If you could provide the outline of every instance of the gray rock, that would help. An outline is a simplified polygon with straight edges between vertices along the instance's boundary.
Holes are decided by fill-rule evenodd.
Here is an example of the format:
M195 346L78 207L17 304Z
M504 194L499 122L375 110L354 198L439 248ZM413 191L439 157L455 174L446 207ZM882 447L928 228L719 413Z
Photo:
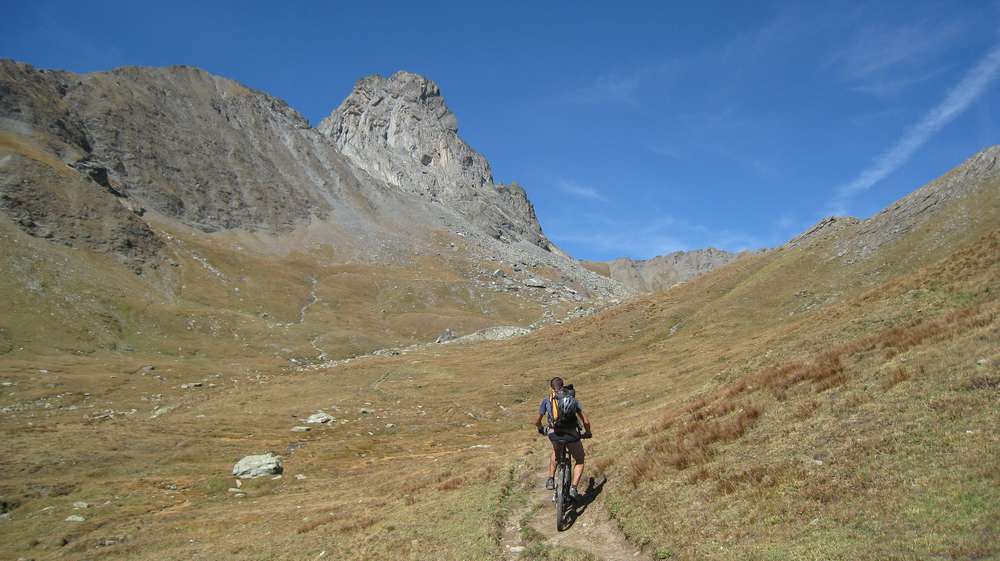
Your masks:
M234 465L232 472L233 475L241 478L253 478L262 476L280 474L283 470L283 463L281 458L271 453L246 456Z
M545 249L555 249L544 235L523 189L515 183L509 185L495 184L489 162L459 137L457 118L447 106L436 83L416 74L400 71L387 78L375 75L358 81L349 97L327 118L318 125L317 131L332 140L343 155L355 165L377 179L401 191L445 204L457 210L483 233L512 241L523 240Z
M86 509L90 506L87 502L81 501L77 501L72 504L72 505L74 509Z
M455 333L449 328L443 332L436 338L435 343L444 343L456 339Z
M311 415L307 418L306 423L311 424L322 424L337 420L333 416L321 411L319 411Z
M296 426L291 429L291 432L307 432L311 430L311 427L303 426Z
M525 286L537 288L544 288L548 285L544 281L535 277L530 277L522 282Z
M86 521L86 520L83 516L74 514L69 516L65 519L65 521L70 522L74 522L81 523Z

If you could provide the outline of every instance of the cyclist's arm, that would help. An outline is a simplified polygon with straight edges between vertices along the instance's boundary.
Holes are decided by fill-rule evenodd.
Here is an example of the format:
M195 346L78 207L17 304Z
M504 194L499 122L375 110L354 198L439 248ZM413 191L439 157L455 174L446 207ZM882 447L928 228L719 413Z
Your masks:
M584 426L585 432L591 432L591 427L590 422L588 418L584 412L581 409L578 414Z
M542 423L544 416L544 415L540 413L537 417L536 421L535 422L535 426L539 428L542 427Z

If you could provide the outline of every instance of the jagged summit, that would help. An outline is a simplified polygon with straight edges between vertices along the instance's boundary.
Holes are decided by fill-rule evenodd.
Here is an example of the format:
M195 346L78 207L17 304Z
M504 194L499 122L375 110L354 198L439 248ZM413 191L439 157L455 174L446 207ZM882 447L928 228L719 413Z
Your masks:
M351 93L337 109L317 127L320 133L332 139L342 153L374 177L414 194L449 200L466 200L475 195L477 190L494 184L489 162L459 138L457 119L447 106L436 83L420 75L400 71L387 78L376 75L359 80Z
M317 130L332 141L340 152L352 163L373 177L402 191L435 202L443 202L455 207L492 236L507 241L523 240L554 252L559 252L544 235L536 219L533 208L523 189L515 183L508 185L494 183L489 161L459 137L457 118L447 105L436 82L416 74L400 70L387 78L377 75L365 77L357 82L352 92L336 110L318 125Z

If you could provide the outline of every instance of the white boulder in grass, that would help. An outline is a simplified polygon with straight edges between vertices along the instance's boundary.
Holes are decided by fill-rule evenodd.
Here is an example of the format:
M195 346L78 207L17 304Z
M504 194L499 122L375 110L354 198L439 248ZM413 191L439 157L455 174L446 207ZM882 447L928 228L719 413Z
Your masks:
M335 418L324 412L320 411L311 415L307 418L306 423L313 424L321 424L330 422L335 420Z
M267 475L273 475L282 473L283 469L283 464L281 458L271 453L255 455L247 456L243 458L234 465L232 472L234 476L245 479L248 478L254 478Z

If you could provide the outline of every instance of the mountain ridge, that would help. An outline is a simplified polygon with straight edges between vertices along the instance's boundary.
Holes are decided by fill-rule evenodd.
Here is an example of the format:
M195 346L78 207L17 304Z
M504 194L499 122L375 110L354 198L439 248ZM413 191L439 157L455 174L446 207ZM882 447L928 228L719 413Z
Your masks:
M389 78L366 77L326 121L315 127L283 100L193 67L124 67L109 71L84 74L36 69L24 63L4 59L0 64L0 133L21 151L19 158L40 154L29 167L54 166L62 174L65 163L107 192L93 196L116 202L139 218L138 222L106 204L102 213L85 212L80 219L98 229L103 222L125 221L135 227L113 229L116 240L110 244L90 244L91 249L112 251L135 272L160 263L141 214L147 211L208 233L239 229L280 236L318 221L347 234L337 239L375 257L385 246L378 239L394 239L396 259L420 251L442 231L475 237L481 253L507 261L554 268L562 276L603 295L624 294L623 288L584 269L546 238L525 190L519 184L494 184L488 161L457 136L457 123L433 81L404 71ZM421 163L423 154L402 153L387 142L371 142L371 135L336 136L330 122L344 123L360 92L392 98L396 113L414 118L391 122L395 137L422 140L416 144L435 154L431 162ZM69 244L81 242L65 231L70 221L61 217L80 213L59 206L60 197L30 201L30 192L11 188L7 194L6 212L18 223L48 224L42 229ZM8 166L3 174L16 183L17 168ZM137 255L132 247L149 247L151 255ZM71 188L52 184L49 188L64 192ZM367 138L362 150L351 148ZM440 113L432 124L433 110Z

